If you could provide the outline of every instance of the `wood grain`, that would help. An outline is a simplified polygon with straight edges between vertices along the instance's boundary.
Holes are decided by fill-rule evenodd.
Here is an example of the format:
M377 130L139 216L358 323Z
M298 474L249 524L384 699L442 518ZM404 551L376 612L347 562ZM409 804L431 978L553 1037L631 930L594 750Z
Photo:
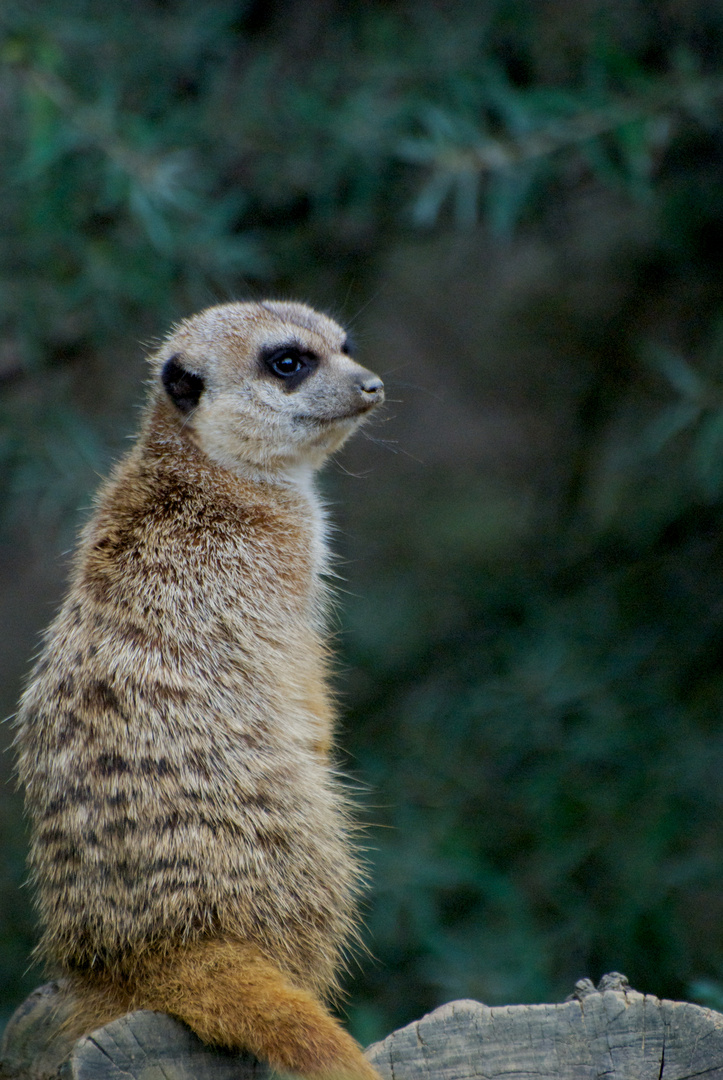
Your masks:
M612 972L595 988L589 979L580 980L569 1000L560 1004L488 1007L475 1001L455 1000L371 1046L365 1054L385 1080L676 1080L723 1080L723 1015L688 1003L667 1001L632 991L624 977ZM140 1010L120 1018L70 1046L58 1031L63 1019L57 984L48 984L33 993L11 1018L0 1046L0 1077L18 1080L271 1080L271 1070L251 1056L209 1049L183 1024L164 1014Z
M129 1080L141 1077L145 1080L267 1080L271 1075L271 1071L252 1056L207 1048L185 1025L164 1014L143 1010L122 1017L80 1041L76 1046L71 1057L69 1073L72 1080Z
M686 1080L703 1076L708 1080L723 1080L723 1015L690 1004L667 1001L632 991L622 976L606 976L597 991L588 980L581 980L572 999L562 1004L489 1007L474 1001L456 1001L443 1006L369 1048L366 1055L386 1080L528 1080L658 1080Z

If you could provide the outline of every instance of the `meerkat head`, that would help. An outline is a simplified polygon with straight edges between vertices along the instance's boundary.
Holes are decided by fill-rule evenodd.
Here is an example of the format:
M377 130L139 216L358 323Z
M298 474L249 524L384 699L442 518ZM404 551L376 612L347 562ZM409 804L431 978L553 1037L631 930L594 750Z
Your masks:
M187 438L192 439L216 464L238 471L259 469L272 472L305 467L317 468L329 454L337 450L384 396L382 380L350 358L350 343L344 330L331 319L300 303L270 301L228 304L210 308L182 322L152 359L157 379L157 392Z

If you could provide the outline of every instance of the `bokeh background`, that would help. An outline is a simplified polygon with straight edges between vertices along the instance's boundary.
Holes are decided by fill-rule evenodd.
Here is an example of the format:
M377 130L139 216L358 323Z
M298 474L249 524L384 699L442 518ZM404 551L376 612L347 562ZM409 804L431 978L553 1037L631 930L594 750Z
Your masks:
M62 592L73 540L99 478L128 443L143 396L143 353L175 320L215 301L269 295L298 297L331 312L351 327L363 362L383 375L391 402L321 479L338 526L339 605L335 618L345 769L357 788L373 881L365 914L368 951L352 967L346 1013L356 1036L368 1043L447 999L470 996L491 1004L562 1000L578 977L621 969L639 990L723 1007L723 161L723 6L716 0L368 0L5 0L0 8L0 499L1 701L3 716L13 712L23 676ZM27 961L34 935L31 899L23 885L25 834L8 751L0 764L0 1012L7 1014L42 977Z

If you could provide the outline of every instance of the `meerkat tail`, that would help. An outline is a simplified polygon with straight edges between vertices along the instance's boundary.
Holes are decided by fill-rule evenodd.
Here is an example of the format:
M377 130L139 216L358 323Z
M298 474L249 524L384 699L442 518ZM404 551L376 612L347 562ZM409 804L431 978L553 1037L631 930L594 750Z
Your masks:
M134 996L133 1007L164 1011L183 1021L206 1043L249 1051L278 1071L288 1071L319 1080L379 1080L378 1074L366 1061L357 1043L310 993L294 986L286 975L254 947L236 942L210 940L146 962Z

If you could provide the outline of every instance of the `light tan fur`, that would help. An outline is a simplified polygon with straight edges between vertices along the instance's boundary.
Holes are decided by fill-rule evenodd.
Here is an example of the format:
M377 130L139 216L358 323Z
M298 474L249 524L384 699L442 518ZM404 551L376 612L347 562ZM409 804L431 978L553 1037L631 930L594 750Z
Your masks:
M76 554L67 599L50 629L18 714L18 767L32 824L31 862L43 932L38 954L65 977L75 1008L69 1024L79 1035L134 1007L158 1008L178 1016L209 1042L249 1049L278 1068L313 1076L374 1077L358 1048L321 1003L335 990L345 947L354 932L359 873L345 797L330 762L334 719L324 627L327 556L324 515L313 485L313 473L384 396L380 381L345 355L345 333L336 323L302 304L267 302L213 307L180 324L152 359L153 383L145 419L135 446L102 488ZM308 365L299 385L271 369L269 356L288 347ZM176 364L183 376L169 387L167 372Z

